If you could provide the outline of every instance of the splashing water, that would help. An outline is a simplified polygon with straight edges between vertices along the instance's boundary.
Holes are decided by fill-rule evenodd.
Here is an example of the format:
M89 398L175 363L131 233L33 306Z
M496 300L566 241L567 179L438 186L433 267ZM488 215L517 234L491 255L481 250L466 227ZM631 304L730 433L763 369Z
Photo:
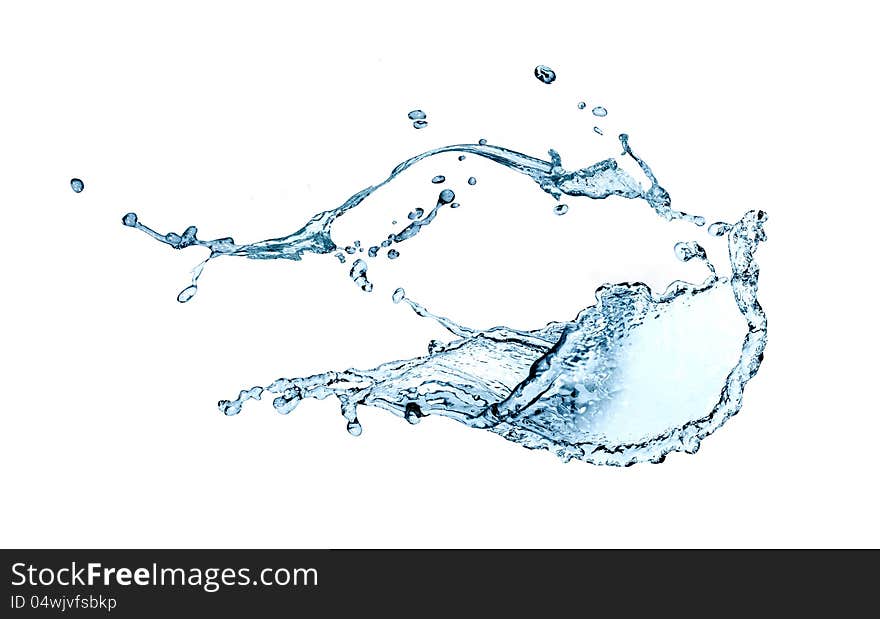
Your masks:
M396 166L385 180L359 191L338 207L315 214L300 230L286 236L243 245L235 243L232 237L204 240L197 238L197 226L189 226L182 234L172 233L162 234L141 223L136 213L127 213L122 220L124 225L138 229L159 241L176 249L198 246L209 249L209 256L192 270L191 293L179 299L182 303L191 300L197 290L198 279L209 261L224 256L236 256L259 260L274 259L300 260L305 253L332 254L339 249L332 239L332 225L341 216L355 208L374 192L389 183L414 164L430 157L449 152L462 152L479 156L530 177L545 191L558 200L563 195L601 199L613 196L643 200L659 215L667 220L685 220L700 226L705 224L705 218L672 209L670 195L658 182L650 167L631 150L628 134L621 134L619 138L624 153L637 163L650 182L646 189L612 158L572 171L564 169L560 155L554 150L549 150L550 162L502 147L484 143L451 145L433 149L410 158ZM411 238L435 218L440 207L453 201L455 193L447 188L440 193L437 205L428 216L379 244L385 247ZM433 184L445 182L445 177L437 176L432 179Z
M702 246L693 241L676 243L674 252L681 261L697 260L705 265L709 276L700 285L676 281L660 294L641 283L606 284L596 291L596 304L584 309L572 320L549 323L540 329L522 330L501 326L483 330L467 327L431 312L396 288L391 301L408 305L417 315L440 323L453 337L448 343L432 341L425 356L386 363L372 369L331 371L300 378L281 378L268 385L242 390L235 399L218 402L225 415L238 415L244 403L272 393L276 412L290 414L303 399L337 397L348 431L357 437L364 432L357 415L360 404L384 409L414 424L431 414L449 417L473 428L485 429L530 449L547 449L566 461L574 458L597 464L626 466L641 462L662 462L671 451L696 452L704 439L740 410L745 386L760 367L766 342L767 319L758 301L758 267L753 258L759 243L765 240L763 211L749 211L735 225L717 221L708 228L709 235L727 238L731 277L720 277ZM177 296L180 302L189 302L197 292L197 280L207 262L220 256L300 260L305 253L334 255L346 262L331 236L333 222L416 163L447 151L473 154L529 177L557 200L563 195L602 199L612 196L642 200L662 218L705 226L705 218L672 209L668 192L660 185L650 167L632 151L627 134L619 135L624 154L636 162L650 183L644 187L610 158L571 172L563 168L560 155L551 149L550 162L485 142L453 145L429 150L399 164L386 179L355 194L338 207L315 214L301 229L287 236L241 245L228 238L200 240L193 225L180 234L161 234L140 223L135 213L125 214L123 222L176 249L195 246L208 248L209 256L193 269L192 282ZM414 209L405 228L366 250L366 258L376 257L379 250L415 237L447 205L458 207L453 190L444 189L432 210ZM365 293L372 290L366 259L356 259L348 275ZM569 206L559 203L553 212L564 215ZM386 257L398 258L398 249L390 248Z

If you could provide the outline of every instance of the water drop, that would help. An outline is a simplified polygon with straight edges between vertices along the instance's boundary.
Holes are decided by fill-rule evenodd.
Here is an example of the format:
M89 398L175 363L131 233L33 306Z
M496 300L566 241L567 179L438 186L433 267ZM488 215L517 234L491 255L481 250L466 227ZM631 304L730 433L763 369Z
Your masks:
M602 131L598 126L594 126L593 129L594 132L599 135L604 135Z
M466 158L466 156L464 155L460 155L458 158L459 161L464 161Z
M416 109L408 113L408 118L411 120L422 120L426 119L426 114L422 110Z
M441 175L436 175L438 176L433 177L431 181L432 183L436 184L440 184L445 182L445 176Z
M580 101L577 105L578 109L582 110L586 108L586 104L584 101Z
M70 181L71 188L75 193L79 193L83 191L84 187L83 181L77 178L72 178Z
M451 208L455 209L460 207L460 204L455 202L454 202L450 205L450 209Z
M373 288L373 284L367 280L367 263L361 259L357 259L353 264L349 274L351 279L365 292L371 292Z
M730 224L720 221L712 224L708 227L707 232L711 235L717 237L723 236L725 234L730 231L731 228Z
M412 425L418 424L422 415L420 408L417 404L410 402L406 406L404 414L404 419Z
M417 129L422 129L427 127L428 126L428 122L424 120L417 120L412 123L414 128Z
M422 217L424 213L424 209L420 208L416 208L408 214L408 219L413 220L414 220L418 219Z
M569 208L568 205L564 204L559 204L554 207L554 213L557 215L563 215L567 213Z
M361 424L356 420L347 423L347 431L353 436L357 437L361 435L363 430Z
M445 204L451 203L455 198L455 192L449 189L445 189L439 193L438 199L440 203Z
M184 289L179 293L177 297L177 301L181 303L185 303L191 300L195 295L197 291L197 285L191 285Z
M392 295L392 301L396 304L403 300L405 296L405 292L404 288L397 288Z
M482 146L487 144L487 140L485 138L481 138L478 142L478 144Z
M353 246L346 246L345 248L345 252L350 255L356 253L356 248Z
M123 225L130 227L134 227L138 223L138 219L136 213L130 212L125 215L122 219Z
M378 254L379 248L378 246L371 246L368 250L368 256L373 257L374 257Z
M472 186L476 184L477 183L477 179L474 177L470 177L468 180L468 184Z
M692 242L679 242L675 244L674 249L677 258L683 262L687 262L695 258L706 259L706 253L702 246L695 242L691 241Z
M392 260L398 258L400 254L399 253L398 251L394 249L390 249L387 254L387 257Z
M603 117L607 116L607 109L602 106L597 106L592 109L592 111L593 115L599 117Z
M554 71L549 67L544 65L539 65L535 67L534 72L535 77L540 81L546 84L550 84L556 79L556 75Z

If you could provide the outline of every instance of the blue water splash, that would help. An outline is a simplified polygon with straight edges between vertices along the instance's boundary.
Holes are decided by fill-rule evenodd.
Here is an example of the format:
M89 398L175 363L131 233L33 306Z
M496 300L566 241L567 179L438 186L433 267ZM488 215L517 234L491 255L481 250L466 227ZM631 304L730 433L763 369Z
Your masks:
M741 409L744 388L760 367L766 342L766 317L758 301L758 267L753 258L759 243L765 240L763 211L749 211L735 225L717 221L707 231L715 237L727 236L730 277L720 276L701 245L694 241L677 243L673 249L680 260L703 262L708 277L699 285L678 281L659 293L640 283L607 284L596 291L596 302L573 318L528 331L501 326L484 330L463 326L420 305L399 288L392 295L393 303L406 303L417 315L440 323L452 336L449 342L432 341L425 356L386 363L372 369L332 371L301 378L282 378L268 385L242 390L235 399L218 402L225 415L238 415L244 403L272 392L276 411L287 415L305 398L338 398L348 431L357 437L364 431L356 415L360 404L383 408L414 424L431 414L449 417L471 427L485 429L530 449L549 449L565 461L574 458L597 464L626 466L640 462L662 462L671 451L696 452L702 441ZM338 207L315 214L301 229L287 236L241 245L229 237L201 241L193 225L180 234L161 234L140 223L134 212L124 215L123 222L176 249L194 246L208 248L210 255L194 269L191 284L177 296L182 303L191 300L197 291L197 280L207 262L220 256L300 260L305 253L334 255L346 262L331 235L334 222L417 162L448 151L473 154L527 176L556 199L563 195L602 199L612 196L641 200L666 220L684 220L703 227L705 218L672 209L670 197L647 164L633 152L627 135L618 136L624 153L638 164L649 183L644 187L612 158L572 171L563 168L560 155L550 150L550 162L485 142L445 146L421 153L397 165L386 179L355 194ZM370 247L366 255L371 259L382 249L412 238L433 221L443 206L457 207L453 190L444 189L432 211L414 210L405 229ZM366 259L358 258L352 265L349 276L362 291L372 291ZM553 211L563 215L569 208L561 203ZM386 257L398 258L398 249L390 248Z

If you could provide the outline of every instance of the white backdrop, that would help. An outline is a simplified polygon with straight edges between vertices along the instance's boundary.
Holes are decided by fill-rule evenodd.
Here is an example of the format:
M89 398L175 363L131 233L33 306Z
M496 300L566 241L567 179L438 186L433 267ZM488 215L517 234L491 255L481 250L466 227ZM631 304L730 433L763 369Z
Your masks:
M191 3L35 2L0 8L0 171L3 226L1 546L21 547L877 546L877 407L873 392L876 340L871 240L878 224L875 180L877 99L869 75L878 52L864 3L738 3L724 9L702 3L447 3ZM418 355L443 331L389 300L397 285L432 309L476 328L500 324L529 328L575 315L600 283L639 280L661 288L674 278L703 279L699 266L678 264L671 249L675 240L699 239L719 265L726 265L724 244L684 223L665 224L641 202L569 199L569 215L552 217L553 201L528 179L482 161L436 158L418 165L335 228L340 242L386 235L411 207L433 205L432 175L445 174L463 203L401 248L401 259L372 263L373 294L360 293L333 258L308 256L300 263L221 259L207 266L197 298L185 306L174 301L202 251L175 252L120 224L128 210L162 232L198 225L202 239L230 235L242 242L283 235L385 175L399 161L434 146L480 139L539 156L555 147L571 169L620 153L615 136L625 130L682 210L732 222L752 207L768 211L768 242L760 248L761 296L771 327L765 363L747 390L742 412L691 456L673 453L665 463L620 470L560 462L547 452L529 452L492 434L432 416L415 428L381 410L362 410L363 437L350 437L334 401L307 402L288 417L275 414L269 402L253 403L237 418L222 417L214 403L256 383ZM553 66L559 79L547 87L530 75L536 63ZM416 132L405 114L414 107L426 110L430 127ZM595 104L609 108L600 123L588 113ZM83 178L86 191L72 193L69 178Z

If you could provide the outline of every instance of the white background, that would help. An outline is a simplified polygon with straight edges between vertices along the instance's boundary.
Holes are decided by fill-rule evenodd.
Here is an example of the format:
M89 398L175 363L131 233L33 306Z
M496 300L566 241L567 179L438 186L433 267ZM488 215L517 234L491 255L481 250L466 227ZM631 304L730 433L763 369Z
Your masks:
M2 212L2 417L0 455L0 545L16 547L306 547L877 546L876 259L876 22L867 3L587 3L447 2L437 3L96 3L5 3L0 11L0 168ZM673 242L698 238L720 265L726 265L723 243L684 223L666 224L637 201L569 199L569 215L552 217L553 201L528 179L483 161L436 158L420 164L337 226L337 242L383 238L411 207L433 205L432 175L445 174L463 203L401 248L399 261L373 260L374 293L361 294L331 257L307 256L302 263L223 259L208 265L193 303L174 301L203 252L175 252L120 224L128 210L162 232L198 225L203 238L231 235L241 242L289 234L315 213L382 179L395 163L431 147L481 138L541 157L555 147L571 169L619 154L615 136L626 130L681 209L732 222L752 207L768 211L768 242L760 248L761 298L771 325L765 363L746 391L743 411L692 455L672 454L664 464L615 469L569 463L435 416L414 427L383 411L362 409L363 437L349 437L334 401L307 402L288 417L275 414L269 402L252 403L237 418L222 417L214 403L256 383L418 355L443 331L389 300L394 287L467 325L533 327L575 315L602 282L640 280L661 288L673 278L702 279L700 267L675 262ZM545 87L530 74L539 62L557 70L558 82ZM429 128L415 132L405 114L417 106L428 113ZM610 115L597 124L588 111L606 105ZM86 181L83 194L70 191L73 176Z

